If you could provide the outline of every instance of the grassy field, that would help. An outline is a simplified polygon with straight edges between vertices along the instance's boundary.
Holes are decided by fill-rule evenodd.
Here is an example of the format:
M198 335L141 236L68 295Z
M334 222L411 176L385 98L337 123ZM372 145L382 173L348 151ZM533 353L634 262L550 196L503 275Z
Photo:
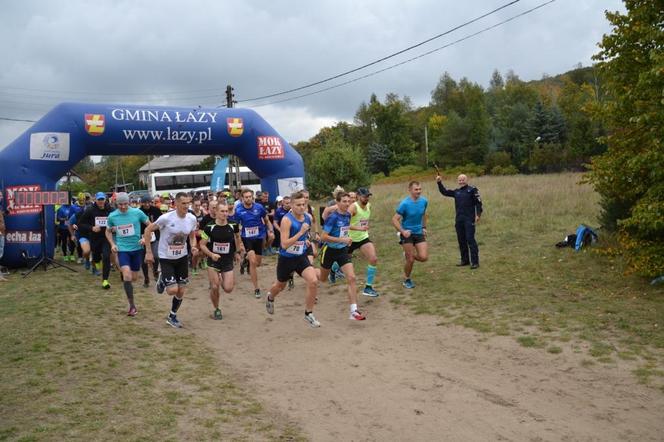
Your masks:
M590 186L578 184L583 177L578 174L528 176L480 177L470 181L480 189L484 206L484 213L476 233L480 251L481 269L456 268L459 256L454 227L454 201L439 194L432 176L423 182L424 194L429 200L429 262L416 264L413 277L418 287L410 292L400 286L403 260L394 229L387 223L397 204L407 193L407 185L403 183L374 186L372 236L379 249L380 287L394 303L407 305L417 314L440 315L440 325L459 324L489 335L510 335L524 346L539 347L551 353L573 351L588 354L585 363L616 363L618 359L634 361L635 373L641 381L664 389L664 288L650 286L646 280L626 274L620 257L614 255L611 239L600 231L600 246L576 253L571 249L555 249L554 244L575 231L580 222L597 227L598 197ZM455 187L455 177L446 177L445 185Z
M267 412L249 393L238 387L229 370L223 366L185 329L175 332L165 324L163 308L157 310L152 290L138 289L137 297L141 311L133 320L124 316L126 305L121 290L101 291L97 279L82 271L75 274L59 269L45 273L40 270L24 280L15 274L9 282L0 284L0 318L3 328L3 347L0 358L0 367L3 380L0 384L0 440L36 441L45 440L297 440L302 438L296 427Z
M429 231L430 261L416 264L413 277L418 287L409 291L401 287L403 257L390 219L398 202L406 195L406 183L374 185L372 235L380 254L378 288L392 303L409 307L415 313L439 316L439 325L455 324L475 329L488 339L496 335L509 336L522 345L555 354L581 353L582 364L627 365L640 381L664 391L664 290L634 276L625 275L620 257L610 253L611 241L600 232L601 246L576 253L570 249L557 250L553 245L582 223L597 225L597 196L588 185L579 185L580 174L538 176L482 177L470 181L480 188L486 210L477 231L482 267L475 271L454 267L459 258L454 229L453 200L439 195L432 177L422 184L429 199ZM157 309L151 291L138 290L141 312L133 321L123 316L126 307L121 290L101 291L90 274L59 271L38 272L24 280L14 274L7 283L0 284L0 320L3 326L3 349L0 355L0 440L302 440L300 428L265 409L195 336L185 329L177 333L163 323L164 309ZM358 274L364 275L364 264L357 259Z

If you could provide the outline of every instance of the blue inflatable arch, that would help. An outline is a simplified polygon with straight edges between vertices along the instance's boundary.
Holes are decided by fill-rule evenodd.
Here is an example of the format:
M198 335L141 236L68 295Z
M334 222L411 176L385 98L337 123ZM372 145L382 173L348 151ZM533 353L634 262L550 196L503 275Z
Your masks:
M63 103L56 107L0 152L0 188L3 192L7 233L4 254L0 264L14 267L25 264L20 252L26 251L32 256L39 255L41 226L38 207L18 206L13 202L13 192L24 190L55 190L56 181L87 155L181 155L188 154L217 155L232 154L241 158L249 168L261 178L261 186L273 196L290 193L304 186L304 168L302 158L265 120L252 110L242 109L198 109L149 106L70 103ZM45 210L47 250L52 251L55 245L54 228L54 210Z

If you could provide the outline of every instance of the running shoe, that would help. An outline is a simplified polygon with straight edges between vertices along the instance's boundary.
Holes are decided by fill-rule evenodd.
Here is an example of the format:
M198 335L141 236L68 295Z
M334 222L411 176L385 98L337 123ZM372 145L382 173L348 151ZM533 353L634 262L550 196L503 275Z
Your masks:
M245 258L244 258L241 264L240 269L240 273L243 274L246 272L248 273L249 271L249 263L247 259Z
M304 316L304 320L308 322L311 327L314 328L320 327L320 325L321 325L319 321L317 321L313 314L314 313L309 313Z
M128 312L127 315L131 317L132 317L136 316L137 312L137 310L135 306L131 306L133 307L130 307Z
M274 314L274 299L272 300L271 301L269 297L270 296L266 297L266 310L268 314Z
M332 271L333 272L330 272L328 276L328 280L331 284L335 284L336 282L336 272Z
M218 308L214 310L213 318L216 320L222 320L222 313L220 309Z
M255 298L258 299L262 297L260 289L255 289L254 294Z
M363 291L362 294L366 296L373 297L378 297L379 295L380 294L371 287L372 286L366 286Z
M291 275L288 280L288 290L291 291L294 287L294 279L292 275Z
M167 323L173 327L176 328L180 328L182 327L182 323L178 320L176 315L172 315L170 313L167 317Z
M198 270L197 268L193 268L192 270L192 274L193 276L197 276L198 274Z
M405 288L409 289L413 289L415 286L414 282L409 278L408 278L404 280L402 284Z
M340 279L344 279L345 277L345 276L343 272L344 271L339 270L335 271L335 276L337 280Z
M102 276L102 272L100 270L96 269L93 268L92 272L93 276L99 277L97 276Z
M161 274L160 274L157 280L156 285L156 292L159 294L163 294L164 290L165 290L165 286L162 279Z
M358 310L356 310L351 313L349 318L350 320L361 321L366 319L366 317Z
M111 287L111 286L108 280L103 280L102 283L102 288L106 290L110 289Z
M76 260L77 264L83 264L83 258L79 258Z
M84 265L84 267L86 270L90 270L91 266L90 262L89 260L85 260Z
M201 266L201 267L203 270L207 270L208 267L207 262L206 260L203 260Z
M144 288L148 288L150 284L149 280L144 280L143 287Z

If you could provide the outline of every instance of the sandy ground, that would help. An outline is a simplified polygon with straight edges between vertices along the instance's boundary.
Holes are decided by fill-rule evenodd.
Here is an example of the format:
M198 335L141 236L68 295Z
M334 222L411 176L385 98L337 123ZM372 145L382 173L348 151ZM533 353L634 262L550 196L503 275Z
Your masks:
M460 327L436 326L437 318L412 313L389 303L389 292L375 300L361 296L360 305L369 318L363 322L349 321L345 284L322 285L315 313L322 325L320 329L311 329L303 319L304 282L296 276L296 289L278 296L274 317L265 312L264 299L256 300L248 277L235 274L239 281L233 294L222 297L223 321L213 321L204 274L194 278L179 315L187 331L194 332L255 394L256 398L277 413L299 423L310 439L316 441L531 440L664 441L664 393L638 384L629 367L621 364L581 367L581 360L588 357L565 348L562 354L552 355L540 349L523 348L511 337L486 337ZM267 290L274 278L275 258L267 258L260 277L261 289ZM171 306L168 297L163 295L163 306Z

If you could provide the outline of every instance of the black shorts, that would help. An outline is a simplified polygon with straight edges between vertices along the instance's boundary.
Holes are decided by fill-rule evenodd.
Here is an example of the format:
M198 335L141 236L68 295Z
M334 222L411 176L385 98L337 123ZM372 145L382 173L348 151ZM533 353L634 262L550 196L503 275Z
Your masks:
M285 257L279 254L278 259L276 272L277 274L277 280L282 283L287 282L294 272L297 272L301 276L303 271L312 265L306 255L302 255L295 257Z
M410 233L412 234L407 238L404 238L403 235L400 235L400 239L399 244L411 243L414 245L419 243L426 242L426 237L422 234L414 234Z
M221 273L233 271L234 266L233 255L227 255L220 257L216 262L209 258L207 261L208 267L213 269Z
M174 285L182 286L188 284L188 255L174 260L172 259L166 259L160 258L161 274L162 281L166 287Z
M352 262L351 256L348 252L348 247L338 249L330 248L327 244L323 246L321 253L321 267L325 269L330 269L335 261L338 263L339 267L342 267L346 264Z
M257 256L262 256L263 252L263 246L264 238L242 238L243 243L246 251L248 253L253 250Z
M349 249L348 253L352 255L354 251L360 249L364 244L371 243L371 240L368 238L366 238L362 240L357 242L353 242L349 248Z

